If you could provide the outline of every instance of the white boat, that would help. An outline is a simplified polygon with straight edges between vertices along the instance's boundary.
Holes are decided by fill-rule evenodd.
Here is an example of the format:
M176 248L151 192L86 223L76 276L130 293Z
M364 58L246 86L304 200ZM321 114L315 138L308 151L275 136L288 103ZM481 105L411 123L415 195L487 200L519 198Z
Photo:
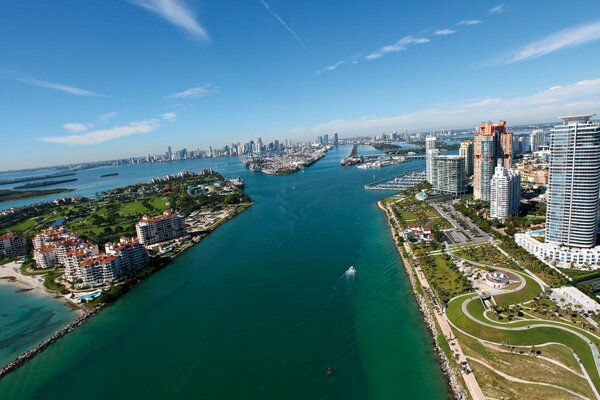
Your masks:
M346 271L345 275L346 274L348 276L354 276L356 272L356 268L355 270L354 266L350 266Z

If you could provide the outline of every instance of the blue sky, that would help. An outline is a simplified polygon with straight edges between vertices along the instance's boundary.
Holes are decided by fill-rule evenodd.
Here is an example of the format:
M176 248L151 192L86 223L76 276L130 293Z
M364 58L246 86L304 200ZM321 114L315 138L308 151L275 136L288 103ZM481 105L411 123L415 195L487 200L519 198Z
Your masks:
M43 1L21 0L0 4L0 137L4 140L0 169L115 158L164 152L167 146L201 148L254 139L310 139L321 133L340 132L340 136L369 135L384 131L471 127L483 120L506 119L509 124L554 120L558 115L577 112L600 113L600 1L531 0L526 2L464 1L424 1L420 2L344 0L129 0Z

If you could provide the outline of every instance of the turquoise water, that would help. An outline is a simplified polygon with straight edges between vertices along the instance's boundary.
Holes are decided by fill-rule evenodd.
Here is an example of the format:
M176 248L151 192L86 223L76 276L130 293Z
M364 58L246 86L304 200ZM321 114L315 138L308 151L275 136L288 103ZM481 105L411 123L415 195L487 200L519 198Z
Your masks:
M17 292L18 287L10 284L0 283L0 367L5 366L28 349L38 344L76 318L75 314L68 310L61 301L27 292Z
M386 225L384 216L375 206L382 193L364 191L363 184L396 175L423 163L415 161L374 172L338 166L341 159L349 153L350 147L342 147L302 173L281 177L250 173L234 159L189 162L190 168L212 166L227 176L242 176L255 205L179 257L173 264L152 276L116 303L52 346L24 367L0 381L0 399L60 398L69 399L193 398L207 399L441 399L447 394L426 332ZM154 176L165 165L125 167L129 179ZM357 268L355 279L347 279L343 274L351 264ZM182 163L171 163L170 172L185 169ZM325 374L329 366L335 371L331 378Z

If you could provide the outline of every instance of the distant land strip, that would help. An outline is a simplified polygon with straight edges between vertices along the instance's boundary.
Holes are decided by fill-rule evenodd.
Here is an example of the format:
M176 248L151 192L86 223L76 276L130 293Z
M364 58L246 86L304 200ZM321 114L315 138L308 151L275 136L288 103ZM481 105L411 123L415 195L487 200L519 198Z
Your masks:
M70 176L73 176L77 173L71 172L66 173L61 173L53 174L38 176L18 178L10 179L0 180L0 185L7 185L19 183L26 182L36 181L44 179L54 178Z
M66 192L71 192L76 189L60 188L55 189L39 190L29 190L25 191L13 190L0 190L0 203L10 201L23 199L28 198L44 196L49 195Z
M56 185L69 182L77 181L79 179L75 178L74 179L58 180L51 180L39 182L36 182L28 183L24 185L14 187L14 189L26 189L43 187Z

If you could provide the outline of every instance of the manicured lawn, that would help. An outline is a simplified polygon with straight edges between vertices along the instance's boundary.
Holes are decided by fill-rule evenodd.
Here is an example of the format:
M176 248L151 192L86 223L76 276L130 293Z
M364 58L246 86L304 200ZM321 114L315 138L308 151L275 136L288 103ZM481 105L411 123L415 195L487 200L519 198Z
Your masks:
M472 296L472 293L455 298L448 304L447 311L448 318L460 329L472 335L482 339L497 343L505 343L515 345L531 346L551 342L561 343L572 349L577 353L596 387L600 389L600 377L596 369L593 356L586 342L580 338L568 332L558 329L546 327L531 329L520 331L509 331L491 328L477 323L468 318L462 311L461 306L462 302ZM480 315L475 313L483 311L483 306L480 301L474 301L467 307L474 317L479 318L484 318ZM509 324L512 326L535 325L537 323L525 321L520 321ZM487 323L501 325L500 323L496 323L485 320Z
M494 296L494 299L498 305L503 306L507 306L513 304L517 304L532 300L533 298L538 296L542 293L542 289L538 283L528 276L523 274L519 274L520 277L525 278L526 282L526 286L517 292L513 292Z

